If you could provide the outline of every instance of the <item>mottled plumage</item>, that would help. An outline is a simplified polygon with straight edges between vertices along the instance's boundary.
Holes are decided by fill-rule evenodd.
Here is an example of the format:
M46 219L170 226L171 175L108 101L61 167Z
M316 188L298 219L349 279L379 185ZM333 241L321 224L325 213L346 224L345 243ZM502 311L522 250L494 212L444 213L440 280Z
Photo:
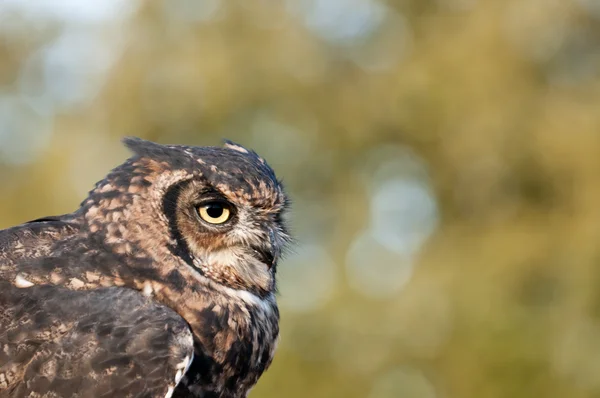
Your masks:
M272 169L256 154L228 141L223 147L164 146L137 139L126 139L126 144L135 155L99 182L77 212L58 217L49 217L0 231L0 397L168 397L243 398L272 361L278 335L278 311L274 297L276 265L288 237L282 219L288 201Z

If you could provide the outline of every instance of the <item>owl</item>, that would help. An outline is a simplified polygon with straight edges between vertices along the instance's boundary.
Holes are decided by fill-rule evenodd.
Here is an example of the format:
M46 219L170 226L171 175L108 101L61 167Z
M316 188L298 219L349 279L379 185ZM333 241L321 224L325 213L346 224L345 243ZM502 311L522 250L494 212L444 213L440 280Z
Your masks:
M289 202L280 182L262 157L228 140L223 147L164 146L132 137L123 140L134 155L100 181L74 213L38 219L0 232L0 397L173 397L244 398L272 362L279 334L279 314L275 299L277 263L289 239L283 219Z

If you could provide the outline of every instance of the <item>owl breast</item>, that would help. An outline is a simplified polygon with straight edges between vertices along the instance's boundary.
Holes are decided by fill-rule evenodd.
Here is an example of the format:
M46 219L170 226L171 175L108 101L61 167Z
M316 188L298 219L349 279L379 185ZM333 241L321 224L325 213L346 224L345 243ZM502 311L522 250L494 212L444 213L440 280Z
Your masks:
M192 396L232 398L244 397L271 363L275 352L279 333L278 321L279 313L273 297L259 298L244 291L228 301L222 301L217 298L203 309L194 314L203 320L202 327L194 328L195 340L195 353L191 366L175 392L174 397L185 397Z

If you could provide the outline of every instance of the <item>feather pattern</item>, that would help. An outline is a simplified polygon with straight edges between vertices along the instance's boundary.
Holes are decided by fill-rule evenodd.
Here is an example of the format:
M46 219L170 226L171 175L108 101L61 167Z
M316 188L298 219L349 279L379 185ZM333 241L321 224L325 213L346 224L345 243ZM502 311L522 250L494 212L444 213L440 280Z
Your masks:
M0 396L17 397L188 397L243 398L272 361L279 332L279 314L275 299L275 272L280 255L289 238L281 216L289 202L272 169L256 153L228 141L224 148L208 147L165 146L137 139L126 139L126 144L135 155L97 184L77 211L63 216L42 218L0 232ZM221 224L213 224L199 217L198 208L207 202L226 206L231 217Z

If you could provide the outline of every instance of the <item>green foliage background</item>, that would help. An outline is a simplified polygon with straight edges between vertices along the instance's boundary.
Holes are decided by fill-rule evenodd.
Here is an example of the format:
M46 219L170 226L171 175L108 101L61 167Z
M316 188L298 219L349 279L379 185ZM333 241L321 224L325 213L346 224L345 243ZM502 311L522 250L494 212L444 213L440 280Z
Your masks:
M106 1L107 12L78 10L85 2L41 1L26 6L15 0L0 6L0 227L6 227L40 216L73 211L96 180L128 156L118 140L129 134L166 143L217 146L224 137L252 147L267 158L286 184L296 204L291 219L300 244L280 268L283 335L275 362L250 395L254 397L437 398L480 397L600 397L600 8L595 0L306 0ZM359 274L352 266L354 241L370 228L381 185L407 175L430 195L406 202L403 196L390 196L412 206L389 214L391 232L405 224L393 214L416 215L404 236L423 223L430 225L407 261L405 249L370 247ZM434 203L423 211L424 198ZM393 163L392 171L379 168Z

